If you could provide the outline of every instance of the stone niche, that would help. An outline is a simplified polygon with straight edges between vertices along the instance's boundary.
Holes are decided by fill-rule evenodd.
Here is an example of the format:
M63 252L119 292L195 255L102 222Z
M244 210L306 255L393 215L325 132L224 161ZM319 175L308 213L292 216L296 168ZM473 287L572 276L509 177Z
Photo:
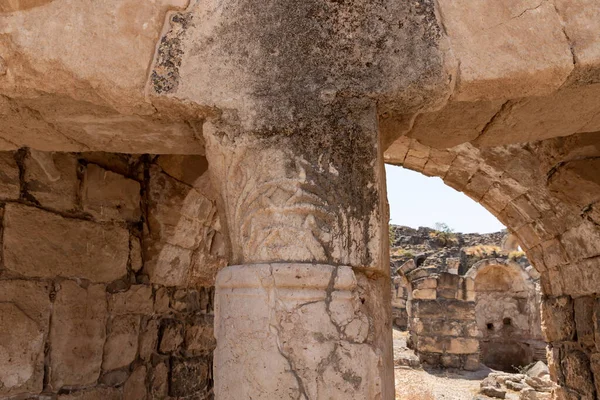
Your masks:
M1 231L0 302L0 398L55 399L130 399L209 398L213 393L212 362L215 341L213 334L213 303L215 274L225 263L226 248L211 188L206 176L207 162L203 156L160 156L99 153L42 153L23 149L16 152L0 152L0 209Z
M502 246L506 241L504 232L484 235L446 233L425 228L414 230L403 227L392 227L392 274L395 275L392 286L392 303L395 327L401 329L405 326L409 333L408 345L415 350L421 362L426 365L475 370L479 368L481 363L491 368L510 372L538 360L546 360L546 345L542 336L540 317L540 306L541 300L539 276L521 252L514 246Z

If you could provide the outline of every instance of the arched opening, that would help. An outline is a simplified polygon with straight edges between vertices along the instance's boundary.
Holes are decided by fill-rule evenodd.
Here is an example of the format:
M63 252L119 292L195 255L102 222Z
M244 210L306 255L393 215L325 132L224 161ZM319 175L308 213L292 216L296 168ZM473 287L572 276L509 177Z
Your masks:
M472 390L478 390L479 383L492 369L513 373L536 360L545 360L545 344L541 337L539 310L540 297L534 282L540 277L519 250L519 245L512 234L505 230L493 231L502 225L487 211L474 202L436 179L430 179L411 171L401 170L414 179L413 184L419 188L419 196L412 196L416 203L402 203L398 213L398 203L394 198L394 182L388 178L388 185L391 219L390 233L395 365L405 367L396 373L398 398L411 397L410 389L416 394L430 393L436 399L436 385L443 385L440 374L453 374L454 379ZM426 380L428 384L417 387L413 384L406 385L408 380ZM455 224L472 233L456 233L451 225ZM394 225L409 220L413 227ZM486 217L498 225L480 223ZM451 196L463 197L466 201L462 204ZM452 222L434 224L435 219ZM419 217L423 224L431 227L418 227ZM392 177L396 167L388 167ZM424 368L406 370L412 366ZM475 233L479 230L490 233ZM438 188L428 187L437 184Z
M480 346L482 364L494 369L513 373L523 369L534 361L545 360L545 344L542 338L539 317L539 288L536 281L526 273L522 265L515 262L493 259L481 261L472 267L467 277L474 280L475 296L475 317L481 333Z

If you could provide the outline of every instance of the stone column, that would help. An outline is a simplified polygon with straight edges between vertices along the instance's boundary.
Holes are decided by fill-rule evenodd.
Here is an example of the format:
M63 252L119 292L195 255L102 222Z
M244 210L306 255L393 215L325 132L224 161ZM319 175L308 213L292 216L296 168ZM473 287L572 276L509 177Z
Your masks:
M205 124L204 132L212 178L223 199L222 206L231 243L231 266L222 270L217 277L215 307L215 334L217 341L214 363L215 395L218 400L241 399L281 400L286 399L392 399L394 392L391 337L389 262L387 257L387 215L385 200L383 168L377 135L377 123L374 108L368 102L352 108L335 121L326 123L320 132L310 129L275 134L241 133L220 121Z

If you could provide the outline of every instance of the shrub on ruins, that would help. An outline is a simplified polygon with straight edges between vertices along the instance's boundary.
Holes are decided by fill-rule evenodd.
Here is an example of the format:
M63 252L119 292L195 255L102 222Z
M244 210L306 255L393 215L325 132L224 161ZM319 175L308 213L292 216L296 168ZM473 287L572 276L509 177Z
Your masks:
M445 223L438 222L434 226L434 230L429 234L431 238L436 239L440 245L445 246L457 245L458 241L455 234L453 229L451 228Z

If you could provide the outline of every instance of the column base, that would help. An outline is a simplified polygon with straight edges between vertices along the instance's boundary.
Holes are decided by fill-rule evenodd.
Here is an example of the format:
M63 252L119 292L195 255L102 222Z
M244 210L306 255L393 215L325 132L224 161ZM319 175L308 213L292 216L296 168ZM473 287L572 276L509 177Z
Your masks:
M214 355L215 396L217 400L259 399L264 400L320 400L376 400L382 398L382 379L385 365L381 350L374 345L374 330L360 297L356 278L351 267L307 264L257 264L225 267L217 276L215 300L215 335L218 343Z

